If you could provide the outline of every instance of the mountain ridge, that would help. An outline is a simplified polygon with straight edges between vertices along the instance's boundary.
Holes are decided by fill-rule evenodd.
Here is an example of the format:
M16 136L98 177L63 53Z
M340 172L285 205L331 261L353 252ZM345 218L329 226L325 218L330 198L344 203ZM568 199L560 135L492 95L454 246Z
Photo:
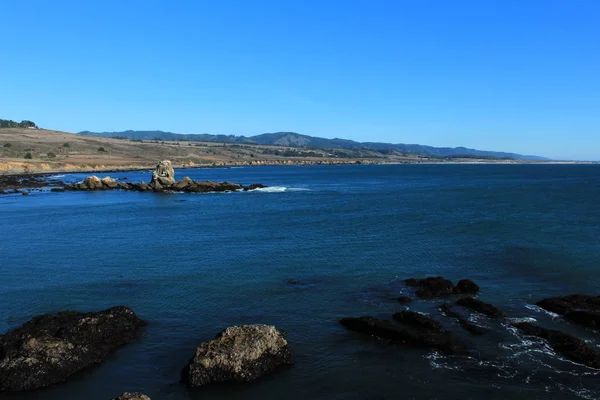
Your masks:
M293 132L285 132L265 133L248 137L244 136L217 134L182 134L157 130L153 131L142 131L129 130L117 132L100 132L82 131L77 134L110 138L123 138L133 140L145 140L180 141L254 144L280 146L317 148L362 149L384 152L394 152L424 155L438 157L459 157L459 156L542 161L549 159L533 155L524 155L516 153L472 149L463 146L455 147L439 147L417 144L373 142L360 142L348 139L335 138L330 139L306 135Z

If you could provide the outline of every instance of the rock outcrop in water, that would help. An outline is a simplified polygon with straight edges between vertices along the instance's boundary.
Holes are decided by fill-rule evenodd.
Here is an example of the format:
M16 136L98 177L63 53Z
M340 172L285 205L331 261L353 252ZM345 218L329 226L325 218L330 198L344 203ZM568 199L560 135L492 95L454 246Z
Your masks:
M175 183L175 174L172 165L171 161L167 160L162 160L164 161L159 162L155 170L152 175L150 186L169 187Z
M101 179L94 175L87 177L83 182L63 186L67 190L109 190L118 189L144 192L149 191L157 192L172 191L195 193L224 192L228 192L244 190L250 190L267 187L261 184L254 184L246 186L231 182L195 181L187 177L175 182L175 177L171 162L166 160L159 163L152 175L151 182L147 183L143 181L139 183L128 182L119 182L114 179L107 176Z
M102 362L106 356L119 347L134 340L146 322L137 317L131 309L123 306L118 306L103 311L84 313L76 311L69 311L39 316L34 318L20 327L0 336L0 391L16 391L34 389L65 381L70 376L93 364Z
M588 345L585 341L559 331L540 327L527 322L521 323L514 323L513 326L520 330L525 335L538 337L546 340L556 352L575 362L580 363L593 368L600 368L600 352Z
M250 382L272 372L285 365L292 364L291 350L283 332L273 326L261 325L243 325L227 328L210 341L201 344L197 349L195 355L183 372L183 380L188 386L197 387L212 383L227 382Z
M346 328L354 331L364 333L393 341L397 343L403 343L412 346L436 349L451 354L463 354L468 352L467 345L449 331L444 331L440 323L424 315L409 311L402 311L404 312L394 314L394 318L406 326L402 326L389 321L368 316L341 318L340 323Z
M548 298L537 302L538 306L547 310L561 315L566 319L577 324L595 329L600 329L600 296L593 296L577 294L567 296Z
M404 281L408 286L420 288L414 293L419 297L425 299L429 299L454 294L475 294L479 292L479 286L472 281L467 279L464 279L458 282L456 287L451 281L441 277L429 277L424 279L419 279L411 278Z

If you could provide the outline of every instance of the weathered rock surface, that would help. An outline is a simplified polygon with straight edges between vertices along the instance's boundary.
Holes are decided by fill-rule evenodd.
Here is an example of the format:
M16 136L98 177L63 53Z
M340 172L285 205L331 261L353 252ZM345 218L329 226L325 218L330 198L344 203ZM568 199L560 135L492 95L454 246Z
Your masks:
M118 186L118 184L116 180L108 176L105 177L101 179L102 185L107 187L108 188L117 188Z
M172 165L171 161L167 160L163 160L157 164L156 168L152 175L152 179L150 185L153 187L157 185L162 188L163 187L167 187L173 185L175 182L175 174Z
M537 302L538 306L552 312L563 315L565 319L577 324L595 329L600 329L600 296L593 296L578 294L568 296L549 298Z
M462 298L457 301L456 304L461 306L491 317L496 318L500 318L504 317L504 313L493 305L474 298L466 297L467 298Z
M450 354L463 354L469 352L466 344L449 332L441 330L409 327L405 328L386 320L379 319L367 316L361 317L353 317L343 318L339 321L345 328L355 331L372 335L400 343L404 343L412 346L437 349Z
M123 394L122 394L118 397L111 399L114 400L151 400L149 397L143 394L139 393L124 392Z
M472 333L477 335L481 335L487 333L489 329L473 323L468 320L468 319L458 312L452 310L452 303L445 303L440 306L440 310L444 313L449 317L452 317L458 320L461 326L466 330Z
M135 339L145 322L137 317L131 309L123 306L118 306L103 311L84 313L76 311L69 311L35 317L24 325L0 336L0 391L15 391L39 388L64 381L73 374L93 364L102 362L104 358L117 348Z
M273 326L261 325L242 325L228 328L221 332L213 340L201 344L197 349L195 355L183 372L183 381L192 388L212 383L233 381L238 382L250 382L264 375L271 373L282 366L292 364L291 351L284 334Z
M575 362L580 363L593 368L600 368L600 352L589 346L582 340L557 330L551 330L534 325L530 323L525 322L512 324L518 329L526 335L538 337L546 340L556 352Z

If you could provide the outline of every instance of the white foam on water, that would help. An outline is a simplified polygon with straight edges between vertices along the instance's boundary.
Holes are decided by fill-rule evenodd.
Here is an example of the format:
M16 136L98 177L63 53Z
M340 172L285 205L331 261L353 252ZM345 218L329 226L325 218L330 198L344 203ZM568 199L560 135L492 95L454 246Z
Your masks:
M275 193L279 193L284 192L289 189L287 187L279 186L270 186L272 187L258 188L250 190L252 192Z
M48 178L50 179L53 179L65 177L67 175L63 174L60 174L56 175L52 175Z
M550 311L544 309L536 305L532 304L525 304L525 308L526 308L533 311L538 312L544 313L552 317L552 318L556 318L560 317L559 315Z
M525 322L534 323L538 320L532 317L522 317L520 318L508 318L506 319L512 323L521 323Z

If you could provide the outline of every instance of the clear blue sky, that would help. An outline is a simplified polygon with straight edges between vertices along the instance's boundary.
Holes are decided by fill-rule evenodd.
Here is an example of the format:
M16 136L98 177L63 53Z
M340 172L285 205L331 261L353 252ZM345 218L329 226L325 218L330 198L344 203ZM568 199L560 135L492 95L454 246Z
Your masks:
M600 0L431 1L423 0L240 0L182 1L122 0L0 0L0 119L31 119L44 127L68 131L164 130L182 133L217 133L250 135L267 132L288 131L333 138L468 147L526 153L569 159L600 159Z

